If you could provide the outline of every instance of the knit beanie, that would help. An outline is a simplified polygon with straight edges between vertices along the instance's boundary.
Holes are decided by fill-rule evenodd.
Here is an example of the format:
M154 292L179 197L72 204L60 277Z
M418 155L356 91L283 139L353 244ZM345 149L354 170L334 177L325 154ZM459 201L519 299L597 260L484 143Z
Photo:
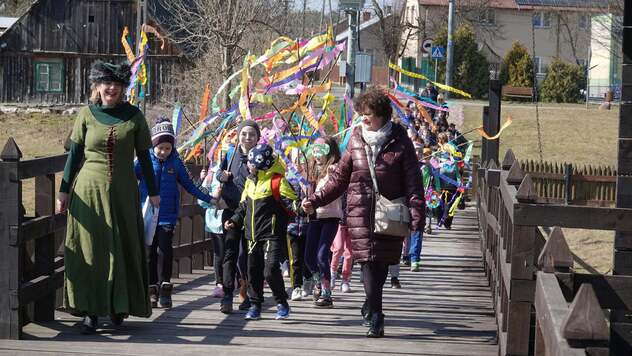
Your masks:
M164 142L169 142L173 147L175 144L175 137L174 130L172 124L168 118L164 117L160 117L156 119L156 124L152 127L151 131L151 135L152 145L156 146Z
M243 128L247 127L251 127L254 128L257 134L257 139L258 141L261 137L261 132L258 124L253 120L244 120L238 125L237 132L239 136L239 134Z
M248 163L252 164L259 170L263 171L267 170L273 166L275 160L273 148L267 144L259 144L251 149L248 154Z
M116 64L109 63L98 60L92 64L89 75L89 80L91 83L110 82L115 82L123 84L126 88L130 83L131 73L131 69L130 65L126 63Z

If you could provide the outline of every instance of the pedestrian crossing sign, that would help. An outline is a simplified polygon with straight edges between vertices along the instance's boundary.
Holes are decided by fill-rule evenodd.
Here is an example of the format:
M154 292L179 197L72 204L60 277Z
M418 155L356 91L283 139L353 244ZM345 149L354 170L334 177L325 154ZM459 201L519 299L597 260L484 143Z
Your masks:
M431 50L432 58L433 59L437 60L441 60L445 58L445 47L436 46L433 46Z

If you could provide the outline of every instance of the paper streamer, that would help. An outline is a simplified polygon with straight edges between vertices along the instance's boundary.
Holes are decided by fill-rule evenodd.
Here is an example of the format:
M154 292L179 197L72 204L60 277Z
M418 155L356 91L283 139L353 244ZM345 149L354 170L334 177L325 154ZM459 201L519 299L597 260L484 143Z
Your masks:
M505 122L501 127L496 135L492 136L491 136L485 132L484 128L482 126L477 129L480 135L484 138L488 140L494 140L498 139L503 131L512 124L512 117L508 116Z
M445 84L438 83L431 80L425 76L421 74L408 71L390 62L388 67L402 74L410 77L429 81L433 83L437 87L444 90L452 92L458 94L467 98L472 98L470 94L459 89L445 85Z

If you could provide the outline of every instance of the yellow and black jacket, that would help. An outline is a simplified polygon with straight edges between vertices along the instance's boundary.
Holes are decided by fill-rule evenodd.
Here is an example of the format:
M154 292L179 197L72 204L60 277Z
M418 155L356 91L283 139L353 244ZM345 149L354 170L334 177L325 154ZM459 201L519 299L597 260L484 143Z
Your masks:
M288 222L288 211L296 211L296 205L297 195L285 177L285 168L278 157L271 168L265 171L258 171L256 177L251 175L247 178L239 206L230 220L245 230L245 236L249 241L249 251L253 248L257 241L271 239L285 239ZM276 175L282 175L279 186L280 198L278 202L273 195L272 188L272 178Z

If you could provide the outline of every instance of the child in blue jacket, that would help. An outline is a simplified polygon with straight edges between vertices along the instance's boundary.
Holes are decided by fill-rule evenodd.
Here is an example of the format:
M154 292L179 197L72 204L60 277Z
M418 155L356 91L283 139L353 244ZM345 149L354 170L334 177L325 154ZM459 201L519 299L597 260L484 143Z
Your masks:
M173 286L170 282L172 271L173 250L172 245L172 240L178 216L180 201L180 195L177 182L181 184L188 192L198 199L210 203L214 203L207 191L194 183L188 170L185 166L174 147L175 141L175 136L172 124L167 118L161 117L156 120L156 124L151 130L151 136L153 148L150 152L156 183L160 188L160 205L158 223L149 252L149 291L152 307L156 307L159 301L161 307L169 309L172 305L171 294ZM146 200L148 192L139 162L135 161L135 175L140 182L141 205ZM158 256L162 259L161 263L158 267ZM160 280L157 276L160 270Z

